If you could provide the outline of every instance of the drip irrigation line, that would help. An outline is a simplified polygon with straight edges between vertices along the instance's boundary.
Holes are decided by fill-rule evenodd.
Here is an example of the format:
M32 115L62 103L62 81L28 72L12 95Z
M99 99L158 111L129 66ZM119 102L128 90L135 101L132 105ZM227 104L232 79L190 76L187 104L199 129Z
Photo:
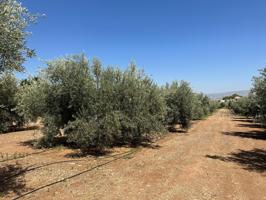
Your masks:
M137 152L138 150L137 148L136 150L130 151L130 152L119 157L115 157L113 160L105 162L96 166L81 172L68 177L62 179L58 181L53 182L49 184L42 186L31 191L23 194L13 199L14 200L20 199L31 194L43 189L57 184L76 177L91 171L100 167L102 167L118 160L123 158L127 158L125 157L128 156Z

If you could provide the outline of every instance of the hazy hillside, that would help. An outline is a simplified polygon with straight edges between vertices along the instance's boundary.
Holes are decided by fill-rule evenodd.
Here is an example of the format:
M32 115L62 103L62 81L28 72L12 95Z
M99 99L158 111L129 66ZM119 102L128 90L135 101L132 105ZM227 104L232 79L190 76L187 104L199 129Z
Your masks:
M249 90L241 90L239 91L233 91L221 93L217 93L207 94L208 97L212 99L221 99L226 96L229 96L236 93L237 94L241 95L242 96L247 96L249 92Z

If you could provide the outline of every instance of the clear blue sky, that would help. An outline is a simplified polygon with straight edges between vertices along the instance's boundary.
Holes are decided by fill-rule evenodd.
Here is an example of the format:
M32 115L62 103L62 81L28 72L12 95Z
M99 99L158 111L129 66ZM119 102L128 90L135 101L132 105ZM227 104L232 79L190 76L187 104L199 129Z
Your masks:
M104 65L120 66L126 68L131 60L135 60L138 66L144 69L159 85L176 79L189 81L195 90L207 93L246 89L250 89L252 76L258 74L257 70L266 65L266 0L260 0L151 0L39 0L22 0L23 5L27 7L33 13L44 13L47 17L40 18L37 24L29 28L33 33L28 40L28 45L36 50L38 56L25 63L27 71L32 74L36 72L39 67L44 65L40 60L49 60L61 56L84 52L89 58L96 57L100 58Z

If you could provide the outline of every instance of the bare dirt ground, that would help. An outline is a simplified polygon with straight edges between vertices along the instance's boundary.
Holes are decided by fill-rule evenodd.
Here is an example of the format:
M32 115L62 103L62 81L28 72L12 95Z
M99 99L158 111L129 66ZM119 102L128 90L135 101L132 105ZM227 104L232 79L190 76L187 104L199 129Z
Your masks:
M0 135L0 152L2 152L2 159L0 156L0 190L3 199L106 199L146 199L201 200L261 200L266 199L266 134L262 128L246 119L233 116L226 110L220 110L212 116L195 124L187 134L181 133L170 134L154 144L147 147L135 148L128 148L122 147L112 149L109 154L102 156L91 156L79 157L76 150L61 148L46 150L35 150L27 145L27 141L39 136L39 132L29 131L11 133Z

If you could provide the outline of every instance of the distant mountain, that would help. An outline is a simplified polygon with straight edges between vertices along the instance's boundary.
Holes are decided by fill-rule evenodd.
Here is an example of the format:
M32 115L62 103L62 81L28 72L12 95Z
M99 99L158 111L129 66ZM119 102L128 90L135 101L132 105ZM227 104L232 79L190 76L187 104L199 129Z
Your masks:
M228 92L218 93L207 94L208 97L212 99L221 99L226 96L231 96L229 95L237 94L241 96L248 96L249 92L249 90L242 90L238 91L232 91Z

